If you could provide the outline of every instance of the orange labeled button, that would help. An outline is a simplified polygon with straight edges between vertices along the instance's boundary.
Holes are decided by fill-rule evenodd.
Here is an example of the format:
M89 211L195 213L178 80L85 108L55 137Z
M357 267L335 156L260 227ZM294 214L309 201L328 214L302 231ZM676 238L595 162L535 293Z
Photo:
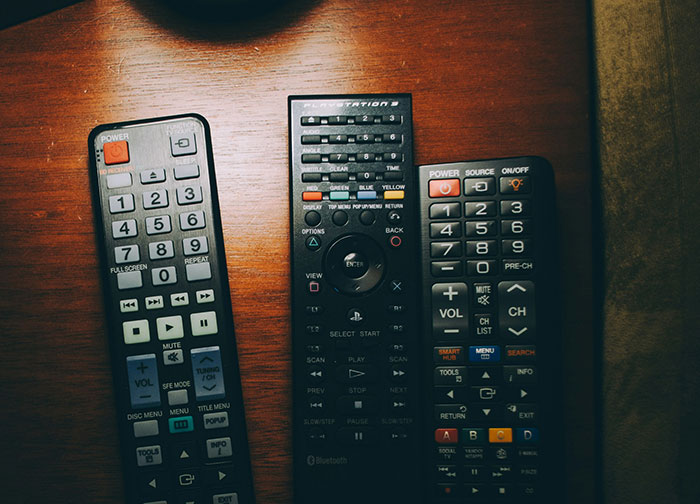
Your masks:
M129 162L129 152L127 140L122 140L120 141L109 142L103 144L104 160L106 165L116 164Z
M390 190L384 192L384 199L387 200L404 199L404 191L402 190Z
M439 428L435 430L435 441L440 444L456 444L458 441L458 430L455 428Z
M438 180L431 180L429 183L429 197L451 197L460 195L460 179L440 179Z
M463 363L465 358L464 353L464 348L460 346L451 346L449 347L434 347L434 361L437 363Z
M511 428L489 428L489 443L512 443L513 437Z
M302 200L305 201L321 201L322 199L322 192L311 192L307 191L302 193Z

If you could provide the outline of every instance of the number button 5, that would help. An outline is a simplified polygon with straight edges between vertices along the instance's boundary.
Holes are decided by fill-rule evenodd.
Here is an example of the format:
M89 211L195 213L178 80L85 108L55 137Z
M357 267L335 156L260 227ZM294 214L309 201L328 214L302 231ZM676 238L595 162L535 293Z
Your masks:
M149 235L162 234L172 232L170 216L166 215L162 215L164 216L148 217L146 219L146 233Z

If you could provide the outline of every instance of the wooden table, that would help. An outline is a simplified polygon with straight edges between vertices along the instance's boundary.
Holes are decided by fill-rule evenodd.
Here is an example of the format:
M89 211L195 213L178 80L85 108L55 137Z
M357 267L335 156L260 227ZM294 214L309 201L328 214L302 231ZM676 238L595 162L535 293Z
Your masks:
M122 485L88 173L87 134L100 123L190 112L202 113L211 125L258 503L290 503L290 367L287 118L288 94L387 92L413 92L416 163L428 163L525 154L545 155L556 168L562 273L569 503L594 502L595 447L594 355L591 247L591 165L587 7L585 1L555 0L376 0L306 0L285 3L278 11L257 19L211 24L186 21L156 1L96 0L81 3L0 32L0 432L0 499L4 502L121 503Z

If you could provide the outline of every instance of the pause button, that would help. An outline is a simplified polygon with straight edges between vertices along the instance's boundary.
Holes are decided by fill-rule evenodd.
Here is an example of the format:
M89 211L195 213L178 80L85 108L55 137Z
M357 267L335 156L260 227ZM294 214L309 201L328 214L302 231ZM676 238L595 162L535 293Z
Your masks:
M210 311L206 312L194 313L190 315L190 319L193 336L199 336L216 334L218 330L216 312L214 311Z

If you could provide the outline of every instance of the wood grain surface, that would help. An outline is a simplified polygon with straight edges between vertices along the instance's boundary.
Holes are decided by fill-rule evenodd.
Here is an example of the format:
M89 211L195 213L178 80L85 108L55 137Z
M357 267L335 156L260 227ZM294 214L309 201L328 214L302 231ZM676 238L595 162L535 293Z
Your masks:
M0 32L0 400L0 501L11 503L120 503L123 499L115 416L88 175L87 134L97 124L196 111L210 120L256 489L259 504L291 503L289 263L287 128L286 98L289 94L391 92L413 92L415 155L417 164L530 154L545 156L553 163L557 179L564 340L569 504L594 502L594 383L591 276L589 64L586 2L566 0L329 0L286 2L263 16L217 22L193 21L168 9L165 3L142 0L89 0Z

